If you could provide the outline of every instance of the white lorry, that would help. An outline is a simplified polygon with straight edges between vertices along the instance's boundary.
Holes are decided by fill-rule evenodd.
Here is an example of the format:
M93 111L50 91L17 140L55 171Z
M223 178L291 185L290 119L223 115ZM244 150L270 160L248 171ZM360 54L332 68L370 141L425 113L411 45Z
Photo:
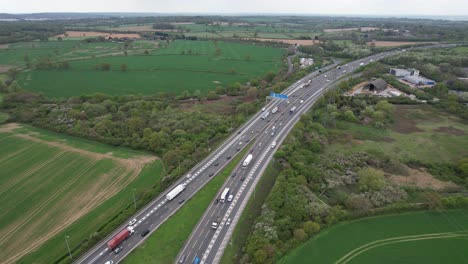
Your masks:
M220 197L220 202L223 203L224 203L229 194L230 190L229 188L225 188L222 193Z
M252 160L253 159L253 155L251 154L249 154L246 158L243 163L243 166L244 168L248 166Z
M166 199L170 200L169 201L173 199L185 189L185 185L183 184L181 184L177 186L166 195Z

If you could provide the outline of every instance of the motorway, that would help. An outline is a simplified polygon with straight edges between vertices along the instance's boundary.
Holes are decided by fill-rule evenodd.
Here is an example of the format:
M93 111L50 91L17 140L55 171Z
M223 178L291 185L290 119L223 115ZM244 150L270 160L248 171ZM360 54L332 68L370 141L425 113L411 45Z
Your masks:
M205 159L198 164L185 175L179 179L165 191L160 194L136 214L129 219L137 218L137 222L133 226L135 233L124 241L121 245L122 249L117 255L107 248L107 242L120 231L127 227L125 223L109 235L77 260L73 263L84 263L88 264L101 263L111 260L115 263L118 263L147 238L149 234L144 237L140 236L144 230L149 230L150 234L155 231L158 227L181 207L185 201L189 199L211 179L217 175L229 162L238 153L252 140L262 134L265 127L265 121L261 118L262 112L255 115L236 131ZM179 184L184 184L186 187L184 191L171 201L166 199L166 194ZM298 90L299 82L282 92L291 96ZM265 111L271 111L277 102L269 102L265 107ZM312 78L320 73L318 71L307 75L308 79ZM332 64L322 70L326 70L335 67L337 64Z
M196 258L200 258L200 263L219 263L223 253L242 212L260 177L270 162L279 145L286 137L289 132L299 120L301 115L307 112L310 108L332 83L361 66L383 58L394 54L399 51L393 51L375 55L349 63L333 70L316 75L309 87L300 88L310 77L303 78L293 86L289 101L274 101L272 105L279 106L280 112L275 114L270 114L269 118L263 121L262 133L257 137L253 146L249 151L254 156L253 160L246 169L239 165L234 169L235 177L230 177L225 183L198 223L174 263L193 263ZM214 202L225 188L229 188L234 197L233 202L219 203ZM217 218L221 219L217 229L213 229L211 225ZM272 148L273 141L277 142L276 147ZM290 111L293 107L297 107L294 113ZM273 126L276 133L272 136ZM245 177L244 182L239 179Z
M120 231L128 226L126 222L78 259L74 263L105 263L110 260L117 264L150 235L142 237L141 233L147 230L151 234L165 221L210 180L214 177L229 163L230 159L240 152L250 141L257 140L250 151L254 156L252 163L247 169L236 168L237 176L229 179L225 184L231 188L236 195L232 203L220 204L216 206L210 206L192 234L180 255L181 256L187 255L187 263L191 262L195 256L208 255L204 262L210 263L214 261L213 252L218 252L224 240L220 239L226 234L225 224L228 218L239 215L242 209L240 205L245 203L249 196L243 190L250 190L254 185L252 179L258 179L261 171L271 159L275 151L268 146L275 140L280 143L298 120L299 116L309 109L315 101L327 87L343 75L343 69L348 73L356 69L360 63L368 64L370 60L377 60L393 54L398 51L392 51L374 55L351 63L339 70L335 69L336 63L322 69L323 73L317 71L309 74L286 89L283 93L289 95L289 103L285 100L279 101L275 99L267 103L265 107L265 112L270 112L276 106L280 108L280 113L272 114L265 120L261 119L262 111L256 114L237 130L208 156L167 189L155 198L151 202L129 219L138 219L134 225L135 234L126 239L121 245L122 249L117 255L107 248L107 242ZM166 197L167 193L179 184L184 184L187 188L170 202ZM223 220L215 233L210 227L211 223L206 225L215 216L223 216ZM294 106L298 107L296 112L290 115L288 111ZM312 80L310 87L301 88L308 80ZM271 128L276 126L275 135L271 137ZM203 234L194 240L193 234ZM245 180L241 181L243 175ZM304 101L301 105L300 100Z

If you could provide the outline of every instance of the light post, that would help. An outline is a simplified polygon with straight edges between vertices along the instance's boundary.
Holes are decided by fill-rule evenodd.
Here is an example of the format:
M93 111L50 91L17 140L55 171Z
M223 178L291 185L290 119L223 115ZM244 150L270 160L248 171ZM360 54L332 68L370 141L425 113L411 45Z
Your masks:
M67 236L66 234L65 239L66 243L70 259L72 259L72 256L68 240L69 238L68 234Z
M132 189L133 199L135 209L136 211L136 202L135 193L136 189Z

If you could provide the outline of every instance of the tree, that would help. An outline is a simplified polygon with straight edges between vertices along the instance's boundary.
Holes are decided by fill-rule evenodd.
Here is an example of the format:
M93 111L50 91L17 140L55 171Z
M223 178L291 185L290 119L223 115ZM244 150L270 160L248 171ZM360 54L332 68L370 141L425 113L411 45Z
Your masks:
M345 203L346 207L351 210L355 210L357 211L366 213L367 212L372 208L372 206L371 202L363 197L356 195L349 195Z
M294 232L294 239L296 239L298 241L303 241L307 237L306 233L303 229L299 228L300 229L295 229Z
M383 172L379 170L369 167L361 169L358 173L359 179L358 185L360 190L362 191L379 190L385 186L385 181Z
M379 111L385 112L387 114L391 114L393 113L395 109L394 105L390 104L389 102L385 100L382 100L378 102L375 107L376 110Z
M101 65L101 69L105 71L109 71L111 69L111 65L108 63L102 63Z
M315 233L317 233L320 229L320 225L317 223L312 221L308 221L303 224L303 230L310 236Z
M127 65L126 64L122 64L120 67L121 71L123 71L123 72L127 71Z
M215 91L209 91L207 95L207 99L210 100L214 100L218 99L218 96Z
M254 262L257 263L261 263L261 264L265 263L265 262L267 258L267 254L263 249L259 249L255 252L254 257Z
M144 53L145 55L149 55L149 51L147 50L145 50Z

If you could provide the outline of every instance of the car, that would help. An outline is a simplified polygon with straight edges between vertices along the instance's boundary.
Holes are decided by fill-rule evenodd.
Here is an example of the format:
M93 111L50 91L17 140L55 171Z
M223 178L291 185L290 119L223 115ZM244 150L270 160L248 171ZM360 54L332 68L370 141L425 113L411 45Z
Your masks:
M117 254L124 248L122 246L118 246L112 251L116 254Z
M227 199L228 202L231 202L233 200L233 196L234 195L230 194Z
M240 141L238 145L242 145L242 141Z
M238 131L237 134L241 134L242 131Z
M215 167L219 166L219 162L218 162L214 164Z
M188 179L192 176L189 172L189 174L187 174L186 178Z
M305 102L302 100L300 100L300 104L303 104Z
M212 222L211 227L213 229L217 229L219 225L219 224L221 221L221 216L219 216Z
M240 180L243 181L245 180L245 176L242 176Z
M178 203L181 204L185 202L185 199L181 199L181 201L180 199Z
M187 255L185 255L180 258L178 263L184 263L187 257Z
M231 156L227 156L226 159L229 160L231 159Z
M262 111L263 113L266 109L264 106L262 109Z
M143 231L142 230L141 237L144 237L149 234L150 231L147 229Z
M211 173L207 176L211 177L215 174L213 173Z
M236 151L240 151L241 147L237 147Z
M272 138L275 134L275 132L272 132L271 134Z
M128 224L128 226L130 226L134 225L137 221L137 219L135 218L131 220L130 220Z
M196 257L192 263L193 264L199 264L200 262L200 258L198 257Z
M111 260L107 261L106 260L105 264L113 264L115 263Z
M232 173L231 177L234 177L238 174L235 172L233 173Z
M214 204L218 204L219 202L219 198L217 198L214 203Z
M329 78L328 80L327 78L327 82L330 82Z
M282 122L281 123L280 121L279 126L282 126Z
M246 139L247 144L250 140L251 139ZM268 121L269 123L269 120Z
M324 78L327 78L327 75L324 75Z
M260 148L262 145L261 141L258 145Z

